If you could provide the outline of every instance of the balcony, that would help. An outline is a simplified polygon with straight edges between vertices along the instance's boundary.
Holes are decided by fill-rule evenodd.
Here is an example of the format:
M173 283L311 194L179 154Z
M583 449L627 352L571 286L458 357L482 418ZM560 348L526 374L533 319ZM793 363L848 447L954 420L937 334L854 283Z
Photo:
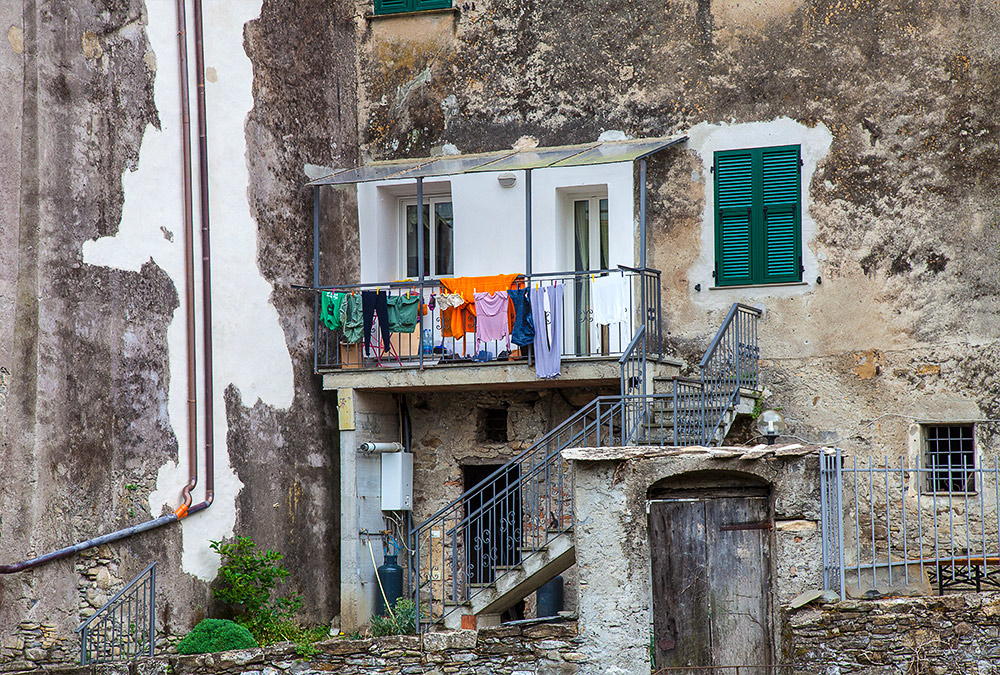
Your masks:
M317 287L315 323L315 372L322 375L324 389L351 388L390 391L413 389L474 389L485 385L494 388L543 388L565 386L609 386L617 384L621 375L618 360L643 320L650 339L653 360L676 372L677 362L657 355L660 343L660 272L621 267L611 270L517 275L510 288L532 288L551 285L563 287L563 302L557 317L552 310L545 314L549 330L555 329L561 346L560 376L554 379L537 378L533 346L508 345L505 340L480 341L472 330L461 337L446 336L451 318L439 300L448 280L401 281ZM378 346L378 330L368 350L355 328L351 341L343 328L331 329L322 317L321 293L359 294L365 291L383 291L390 297L401 295L418 296L419 320L413 332L391 332L387 352ZM618 274L628 286L625 321L603 325L595 323L592 284L597 278Z

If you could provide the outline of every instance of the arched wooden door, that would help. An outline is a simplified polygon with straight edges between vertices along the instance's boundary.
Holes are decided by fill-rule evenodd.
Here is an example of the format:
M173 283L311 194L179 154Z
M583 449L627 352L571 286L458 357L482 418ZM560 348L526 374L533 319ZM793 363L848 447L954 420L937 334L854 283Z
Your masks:
M766 488L754 488L677 492L650 501L649 516L653 602L653 633L656 667L763 665L773 663L770 599L771 508ZM766 668L740 669L748 675L765 674Z

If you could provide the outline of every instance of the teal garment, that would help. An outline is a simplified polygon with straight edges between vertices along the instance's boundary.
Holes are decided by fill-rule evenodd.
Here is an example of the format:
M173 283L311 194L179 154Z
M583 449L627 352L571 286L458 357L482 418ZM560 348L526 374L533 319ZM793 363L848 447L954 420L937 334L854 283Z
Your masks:
M344 337L346 338L347 342L352 344L361 342L364 333L363 324L362 299L360 294L352 294L346 296L345 301L341 304L340 317Z
M388 308L388 320L390 332L399 333L412 333L415 329L419 319L420 295L401 294L387 298Z
M340 316L341 312L341 306L345 297L345 293L324 291L321 294L321 310L320 317L324 324L331 330L339 330L342 325Z

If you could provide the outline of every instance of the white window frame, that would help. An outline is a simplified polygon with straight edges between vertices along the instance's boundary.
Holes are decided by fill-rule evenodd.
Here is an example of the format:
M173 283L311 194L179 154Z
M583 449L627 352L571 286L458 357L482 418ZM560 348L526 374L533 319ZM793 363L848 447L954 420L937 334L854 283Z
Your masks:
M433 269L424 269L424 275L425 279L454 276L455 260L455 243L454 234L455 230L454 203L451 194L424 196L424 204L429 206L428 240L423 243L429 255L429 266ZM449 202L452 206L452 273L440 275L436 274L434 269L437 249L437 233L434 225L435 205ZM417 200L415 196L399 198L397 212L398 221L399 279L416 278L418 274L408 274L407 265L407 243L406 239L407 229L406 211L408 206L417 206Z

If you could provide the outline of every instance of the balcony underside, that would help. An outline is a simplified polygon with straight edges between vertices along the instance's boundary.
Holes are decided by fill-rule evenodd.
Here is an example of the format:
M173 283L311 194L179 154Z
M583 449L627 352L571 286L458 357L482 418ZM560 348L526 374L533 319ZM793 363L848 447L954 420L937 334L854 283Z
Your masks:
M418 366L387 366L382 368L363 370L341 369L323 372L323 389L332 390L347 388L374 391L397 392L410 390L433 391L452 391L488 389L494 390L511 389L546 389L566 387L617 387L620 381L620 369L617 356L609 357L587 357L564 359L561 366L561 375L553 379L543 379L536 376L534 367L525 361L446 364L426 365L422 371ZM682 361L664 358L648 363L648 377L670 377L679 373Z

